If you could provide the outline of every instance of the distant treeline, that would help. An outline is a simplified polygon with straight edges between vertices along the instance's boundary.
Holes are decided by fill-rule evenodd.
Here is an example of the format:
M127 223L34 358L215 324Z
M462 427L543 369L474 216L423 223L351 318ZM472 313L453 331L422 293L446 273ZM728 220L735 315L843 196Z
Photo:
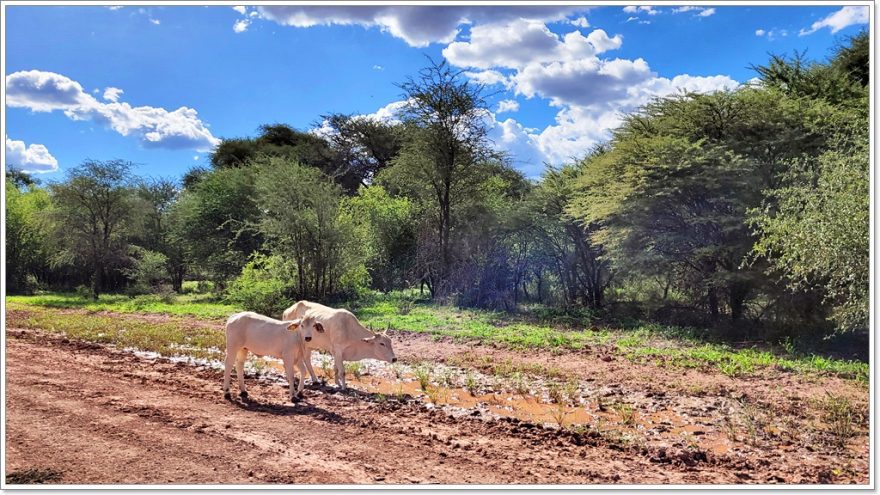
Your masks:
M842 42L825 62L807 61L802 55L772 56L767 64L753 67L760 82L713 94L681 94L656 100L627 117L608 142L586 151L584 159L556 168L549 166L539 181L528 181L487 139L485 90L445 64L432 64L400 85L406 103L397 122L385 122L340 114L321 116L321 132L302 132L283 124L264 124L256 137L225 139L210 155L211 168L193 168L178 181L135 177L124 160L88 161L68 171L66 179L40 186L24 173L7 172L7 287L10 292L78 288L95 296L106 291L137 293L181 289L184 279L211 280L219 294L247 307L272 314L295 299L331 300L356 297L360 291L420 288L431 298L464 306L510 310L532 302L714 328L762 326L789 333L811 331L819 334L865 328L868 322L869 248L869 36L866 32Z

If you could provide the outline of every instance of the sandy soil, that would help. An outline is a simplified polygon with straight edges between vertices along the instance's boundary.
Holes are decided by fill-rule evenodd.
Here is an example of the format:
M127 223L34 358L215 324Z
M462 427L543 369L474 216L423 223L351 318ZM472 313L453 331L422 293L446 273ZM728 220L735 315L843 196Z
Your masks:
M561 431L517 420L487 420L481 417L454 417L416 402L383 401L355 392L344 394L328 389L306 389L304 401L296 405L286 402L286 386L265 379L249 379L250 400L224 400L220 391L221 373L160 359L144 359L109 347L71 341L39 331L7 328L6 474L36 469L59 471L61 483L285 484L442 483L503 484L564 483L569 484L868 483L868 434L855 438L843 452L808 445L811 440L766 442L763 448L741 448L722 454L680 444L620 444L594 432ZM675 371L617 361L605 362L590 352L544 357L485 346L470 346L397 335L394 342L400 358L444 361L465 354L542 361L595 381L617 393L674 404L740 394L761 399L793 417L808 416L799 405L831 386L860 398L860 390L839 380L804 380L788 375L735 380L719 375ZM700 390L689 397L682 391L689 387Z

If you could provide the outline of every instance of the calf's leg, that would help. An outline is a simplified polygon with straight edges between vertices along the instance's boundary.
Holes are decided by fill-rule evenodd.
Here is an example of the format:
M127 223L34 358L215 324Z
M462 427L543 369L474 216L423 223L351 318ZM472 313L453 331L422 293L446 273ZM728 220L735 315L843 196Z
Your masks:
M247 398L248 396L244 379L244 363L246 359L248 351L243 348L238 351L236 357L236 368L237 376L239 384L240 392L240 396L243 398Z
M230 393L229 391L231 379L231 372L233 365L234 367L237 352L234 350L227 347L227 350L225 362L223 389L224 395L227 399L230 398Z

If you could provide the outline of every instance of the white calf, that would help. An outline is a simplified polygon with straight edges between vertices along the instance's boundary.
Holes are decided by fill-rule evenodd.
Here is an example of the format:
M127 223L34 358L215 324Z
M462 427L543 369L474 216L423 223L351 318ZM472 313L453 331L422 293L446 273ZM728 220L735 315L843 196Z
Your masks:
M352 313L343 309L336 309L307 301L300 301L284 311L283 318L301 318L303 323L315 329L314 338L305 345L304 362L314 383L318 381L311 365L311 350L316 349L328 352L333 356L335 368L335 381L341 389L346 389L344 362L371 358L394 363L396 360L391 341L386 335L374 333L363 327Z
M258 356L269 356L282 359L289 384L291 401L296 401L296 397L301 397L304 379L307 371L302 361L305 354L304 343L311 341L314 324L301 325L301 319L286 321L277 320L252 312L243 312L232 315L226 322L226 355L223 388L224 395L228 400L232 366L235 365L241 398L248 397L244 379L244 364L248 351ZM295 366L299 369L301 377L294 393Z

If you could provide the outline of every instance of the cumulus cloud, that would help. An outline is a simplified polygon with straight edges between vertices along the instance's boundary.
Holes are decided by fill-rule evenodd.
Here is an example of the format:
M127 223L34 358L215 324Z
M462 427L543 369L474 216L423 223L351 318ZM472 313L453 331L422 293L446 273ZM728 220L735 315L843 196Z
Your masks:
M508 99L499 101L498 106L497 113L513 112L517 112L519 109L519 103L515 100Z
M755 31L755 35L759 37L764 36L766 33L766 31L762 29L758 29Z
M247 31L251 21L247 19L242 19L235 22L233 26L233 31L236 33L242 33Z
M24 141L12 140L7 136L5 136L5 154L7 166L13 167L21 171L31 173L44 173L53 172L58 169L58 162L49 152L47 148L41 144L31 144L26 146Z
M569 23L574 26L582 28L586 28L590 27L590 24L586 18L586 17L582 16L581 17L574 19L570 20Z
M573 13L588 10L583 7L557 6L440 6L433 5L419 6L392 5L326 6L273 6L257 6L261 17L282 25L304 28L320 25L357 25L369 28L377 28L415 47L425 47L433 43L448 43L454 40L463 24L479 24L489 22L503 22L515 19L550 21L564 20Z
M7 106L25 108L38 112L62 111L69 119L80 121L91 121L105 125L124 136L135 135L143 146L156 148L209 150L220 142L199 118L196 110L184 106L172 111L162 108L146 106L133 107L128 103L108 99L106 90L105 97L109 102L101 102L85 91L79 83L63 75L45 71L32 70L16 72L6 76ZM109 96L123 94L121 89L117 93L111 92Z
M500 84L506 87L509 86L510 82L507 76L498 71L492 70L485 70L476 72L470 71L465 72L462 74L477 83L489 86Z
M865 6L846 6L820 20L813 23L809 29L802 29L799 33L800 36L809 35L823 28L829 28L832 34L852 25L869 24L869 7Z
M157 19L153 18L150 18L149 21L150 22L155 25L160 25L161 21Z
M522 153L530 157L542 157L530 162L558 164L581 156L596 144L609 139L611 130L621 123L622 116L657 98L681 92L707 93L738 87L738 82L725 75L698 76L683 74L671 78L658 76L644 59L606 58L601 54L621 47L623 39L618 35L612 37L602 30L595 30L585 37L579 30L560 35L550 32L543 22L516 20L511 22L472 27L470 40L451 43L443 52L449 62L460 67L482 69L465 73L468 77L486 83L502 84L515 94L528 98L540 97L559 109L554 123L541 130L525 128L512 119L492 122L495 139L513 154ZM507 103L499 103L498 114L508 111ZM504 39L514 40L505 46Z
M506 23L498 23L472 27L469 40L450 43L442 52L445 58L457 66L485 69L496 66L515 68L521 68L529 64L561 60L573 61L621 47L622 39L620 35L609 37L605 31L600 29L594 30L586 37L578 30L566 34L562 37L552 32L543 22L519 19Z
M242 15L245 15L246 11L246 6L233 6L232 9Z
M103 99L112 102L117 102L120 95L125 92L121 89L113 87L106 87L103 95Z

